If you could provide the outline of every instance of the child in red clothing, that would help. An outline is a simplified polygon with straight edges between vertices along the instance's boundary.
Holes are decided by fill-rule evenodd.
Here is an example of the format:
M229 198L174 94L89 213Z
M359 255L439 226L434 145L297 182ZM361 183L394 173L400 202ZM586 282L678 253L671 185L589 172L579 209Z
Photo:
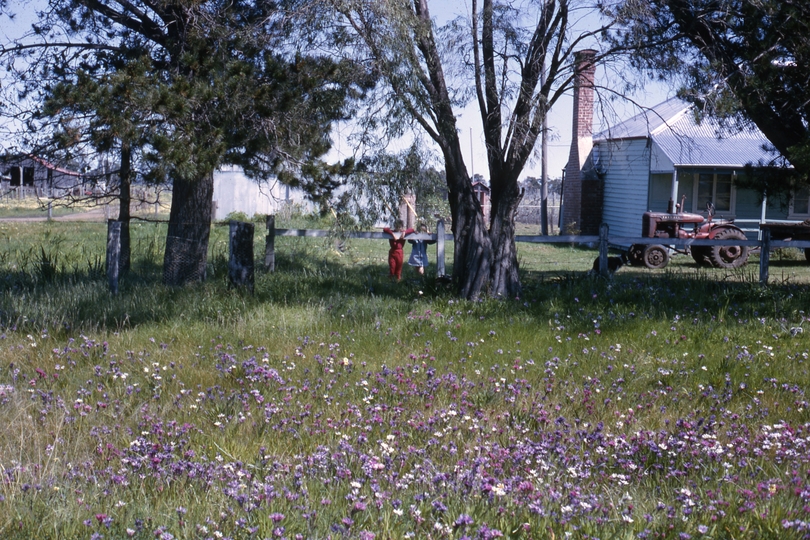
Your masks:
M398 219L393 230L387 227L382 230L393 237L389 241L390 248L388 257L389 267L389 274L391 278L401 279L403 263L403 247L406 241L405 236L414 233L414 229L410 228L403 230L404 224Z

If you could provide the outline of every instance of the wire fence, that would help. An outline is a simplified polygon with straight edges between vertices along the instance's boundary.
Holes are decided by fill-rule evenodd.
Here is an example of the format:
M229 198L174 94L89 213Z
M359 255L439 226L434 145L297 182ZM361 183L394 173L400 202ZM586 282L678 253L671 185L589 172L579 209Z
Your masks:
M275 219L271 216L265 224L235 222L214 224L211 229L211 238L207 246L181 235L167 236L166 223L134 221L130 224L130 261L132 278L142 282L162 281L169 284L200 282L210 278L227 279L231 285L252 290L257 271L275 272L279 247L284 255L282 269L296 266L294 257L311 255L312 243L291 243L294 238L323 238L332 252L350 239L365 239L380 242L379 257L384 257L389 236L380 231L338 231L322 229L288 229L275 227ZM115 221L65 227L62 232L52 233L35 246L22 235L9 233L7 244L0 252L0 263L8 276L19 275L20 279L49 280L64 273L80 279L83 274L92 279L106 275L112 292L117 292L119 281L127 275L120 258L121 232L115 230ZM760 240L708 240L623 237L607 234L599 236L568 236L516 235L517 244L550 244L577 245L598 248L602 255L621 246L662 244L666 249L686 250L696 247L729 246L743 246L759 252L759 278L762 283L768 283L771 251L783 248L810 249L810 237L787 239L783 234L772 237L764 234ZM408 239L436 240L436 276L445 277L446 254L452 253L453 235L438 223L435 232L415 234ZM788 253L785 260L795 260L796 255ZM370 254L376 253L369 243ZM278 238L291 239L279 243Z
M207 253L201 253L204 249L197 240L178 236L166 235L166 251L164 255L163 279L166 284L182 284L205 281L206 277Z

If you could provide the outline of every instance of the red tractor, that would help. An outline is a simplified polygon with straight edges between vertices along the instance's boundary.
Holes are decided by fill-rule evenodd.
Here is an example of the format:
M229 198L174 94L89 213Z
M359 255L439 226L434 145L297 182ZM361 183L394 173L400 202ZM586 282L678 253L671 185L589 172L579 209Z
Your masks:
M630 262L635 265L643 265L652 269L664 268L668 264L671 250L677 253L690 254L699 265L710 265L723 268L739 268L747 262L749 255L749 248L744 246L695 246L682 249L673 249L665 246L667 238L688 239L746 240L746 236L740 228L733 224L733 220L713 220L715 206L711 203L707 204L708 217L704 218L701 214L688 213L680 211L684 206L685 196L672 212L644 212L642 220L642 236L661 239L662 244L635 244L631 246L628 255Z

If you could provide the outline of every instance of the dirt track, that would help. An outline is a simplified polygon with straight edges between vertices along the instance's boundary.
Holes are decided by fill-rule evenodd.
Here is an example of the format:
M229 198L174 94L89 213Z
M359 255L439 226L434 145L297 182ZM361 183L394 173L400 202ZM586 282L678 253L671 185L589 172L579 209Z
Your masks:
M104 209L98 208L87 212L77 213L53 217L51 221L75 221L98 222L103 222L107 220ZM49 220L46 215L40 216L14 217L6 217L0 216L0 222L41 222ZM111 212L109 217L114 217Z

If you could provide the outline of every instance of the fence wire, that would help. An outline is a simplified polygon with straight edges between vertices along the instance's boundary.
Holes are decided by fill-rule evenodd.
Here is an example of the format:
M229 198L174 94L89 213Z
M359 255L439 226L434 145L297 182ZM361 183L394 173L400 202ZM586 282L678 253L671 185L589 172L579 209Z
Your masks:
M200 257L201 245L197 242L186 238L175 236L167 236L166 249L163 272L165 283L181 284L205 280L206 276L207 257Z

